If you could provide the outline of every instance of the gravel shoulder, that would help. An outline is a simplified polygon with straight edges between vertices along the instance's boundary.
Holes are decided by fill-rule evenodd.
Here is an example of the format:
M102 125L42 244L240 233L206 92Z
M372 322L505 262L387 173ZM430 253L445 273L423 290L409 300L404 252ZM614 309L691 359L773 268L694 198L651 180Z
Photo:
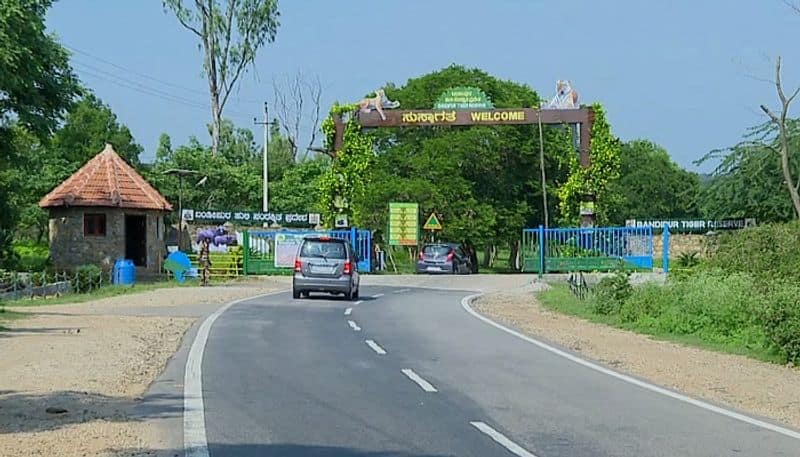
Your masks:
M546 310L536 301L533 284L525 287L498 292L490 292L478 298L472 306L475 310L492 319L510 326L526 334L556 343L619 371L643 378L689 395L777 421L800 430L800 369L766 363L740 356L720 353L652 339L647 336L594 323Z
M25 456L112 456L115 449L126 449L126 455L131 455L131 449L147 449L160 440L159 431L146 420L134 419L137 402L160 373L178 348L185 333L195 321L224 303L284 288L284 280L260 280L206 288L194 287L167 288L76 304L15 308L18 312L30 313L30 317L5 323L9 330L0 332L0 453L4 457Z

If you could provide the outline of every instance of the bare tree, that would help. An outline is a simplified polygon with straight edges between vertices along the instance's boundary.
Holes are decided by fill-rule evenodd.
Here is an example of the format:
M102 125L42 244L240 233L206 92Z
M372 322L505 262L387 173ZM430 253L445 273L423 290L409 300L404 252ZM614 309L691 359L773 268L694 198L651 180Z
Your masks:
M301 158L305 158L307 152L313 150L319 128L321 117L321 105L322 87L319 77L307 78L299 71L292 77L288 77L280 81L273 79L273 86L276 114L278 122L286 137L291 149L293 159L297 158L298 154L302 154ZM304 148L300 148L301 138L306 128L309 136L308 143Z
M254 61L257 52L266 42L273 42L279 25L278 18L277 0L163 0L164 7L172 11L182 26L197 36L200 42L199 46L204 55L203 68L208 80L212 117L211 132L213 153L218 152L220 127L224 108L240 77ZM194 3L189 7L183 3Z
M784 90L781 77L782 69L782 64L780 56L776 59L776 70L774 83L776 88L780 103L780 111L777 115L765 105L760 105L762 110L778 128L778 147L776 151L780 156L784 180L790 195L793 205L795 213L795 217L800 217L800 177L796 178L792 175L792 169L790 157L790 129L787 123L790 105L800 92L800 87L794 90L792 94L787 96Z

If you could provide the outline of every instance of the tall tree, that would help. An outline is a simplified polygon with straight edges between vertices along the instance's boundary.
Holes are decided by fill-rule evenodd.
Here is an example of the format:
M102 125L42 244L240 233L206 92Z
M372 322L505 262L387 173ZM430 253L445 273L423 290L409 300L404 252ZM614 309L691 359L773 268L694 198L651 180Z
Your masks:
M777 115L763 103L760 107L777 128L776 146L772 147L769 142L764 143L766 147L774 151L776 155L780 157L781 168L785 185L791 200L796 218L800 216L800 176L794 173L792 168L796 168L791 160L791 153L789 145L790 138L789 111L790 105L800 92L800 86L787 96L783 86L781 70L782 63L780 55L776 61L775 78L774 82L780 104Z
M215 155L218 151L221 127L224 107L240 78L254 62L257 52L264 44L274 41L279 26L277 0L196 0L192 1L176 0L163 0L163 6L172 11L182 26L197 36L200 42L199 46L203 53L203 68L208 81L212 119L211 125L212 151Z
M0 267L13 265L13 255L11 246L18 214L11 200L19 190L13 180L14 173L10 166L17 163L21 156L15 149L14 141L16 134L11 130L18 126L24 128L43 138L53 130L79 90L77 79L70 68L67 53L54 37L45 33L45 15L52 2L48 0L3 0L0 6L0 215Z

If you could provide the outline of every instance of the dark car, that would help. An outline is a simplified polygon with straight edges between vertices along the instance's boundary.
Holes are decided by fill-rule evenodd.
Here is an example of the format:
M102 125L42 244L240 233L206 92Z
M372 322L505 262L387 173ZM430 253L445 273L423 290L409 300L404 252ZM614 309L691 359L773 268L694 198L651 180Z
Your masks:
M452 274L469 273L473 271L473 267L470 257L464 250L461 245L452 243L425 244L420 252L416 269L417 273L448 273Z
M312 292L322 292L336 294L342 294L349 300L358 299L359 295L360 278L357 268L357 260L349 242L339 239L325 237L305 238L300 247L295 263L293 281L293 298L297 299Z

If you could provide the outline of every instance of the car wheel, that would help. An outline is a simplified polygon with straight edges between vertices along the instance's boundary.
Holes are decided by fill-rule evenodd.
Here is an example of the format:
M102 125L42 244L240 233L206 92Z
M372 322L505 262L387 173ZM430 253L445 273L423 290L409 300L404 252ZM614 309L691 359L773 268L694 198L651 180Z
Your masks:
M302 293L298 290L297 289L293 289L292 294L294 299L298 299L301 298Z
M351 299L356 300L359 298L359 289L357 289L353 292L352 297L353 298Z

